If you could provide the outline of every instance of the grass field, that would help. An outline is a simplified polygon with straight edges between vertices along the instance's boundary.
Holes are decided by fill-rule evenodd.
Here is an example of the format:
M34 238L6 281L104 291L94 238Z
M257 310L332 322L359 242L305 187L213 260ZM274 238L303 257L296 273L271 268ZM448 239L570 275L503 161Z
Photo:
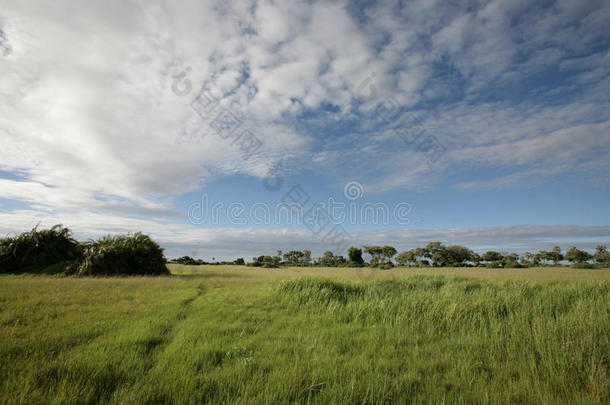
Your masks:
M538 269L395 269L391 270L299 268L265 269L225 266L171 266L173 277L97 278L61 278L45 276L0 276L0 403L285 403L289 402L334 403L610 403L610 270Z

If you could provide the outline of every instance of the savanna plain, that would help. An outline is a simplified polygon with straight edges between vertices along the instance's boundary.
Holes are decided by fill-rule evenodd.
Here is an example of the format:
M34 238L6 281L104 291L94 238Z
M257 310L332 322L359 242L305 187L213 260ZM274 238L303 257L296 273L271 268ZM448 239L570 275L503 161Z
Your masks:
M533 268L523 269L452 268L396 268L389 270L361 268L292 268L264 269L241 266L169 266L172 276L84 278L22 275L0 276L0 402L12 404L57 403L163 404L234 403L562 403L610 404L610 269Z

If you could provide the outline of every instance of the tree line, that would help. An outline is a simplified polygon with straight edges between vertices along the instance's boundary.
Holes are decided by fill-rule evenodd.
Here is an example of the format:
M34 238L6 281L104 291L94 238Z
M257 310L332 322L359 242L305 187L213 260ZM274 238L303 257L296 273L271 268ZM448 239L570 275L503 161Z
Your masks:
M349 247L346 258L342 255L336 255L331 251L325 251L321 257L313 258L310 250L292 250L287 252L277 251L275 255L264 255L253 257L251 262L247 263L241 258L231 261L207 263L198 259L193 259L187 256L169 261L173 263L192 264L229 264L246 265L254 267L275 268L281 266L291 266L304 267L308 266L331 267L363 267L390 268L396 265L415 267L480 267L503 268L520 268L550 265L558 266L564 260L570 262L574 267L589 268L610 265L610 253L604 245L597 246L594 255L571 245L564 254L559 246L555 246L552 251L526 252L520 255L516 253L505 253L497 251L490 251L480 254L464 246L458 245L445 246L440 242L430 242L424 247L419 247L399 253L392 245L378 246Z

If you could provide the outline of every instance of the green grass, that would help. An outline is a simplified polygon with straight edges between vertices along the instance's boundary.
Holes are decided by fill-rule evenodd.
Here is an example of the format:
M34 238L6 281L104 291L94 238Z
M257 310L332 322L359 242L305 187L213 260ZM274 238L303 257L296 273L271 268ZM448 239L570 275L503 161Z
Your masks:
M0 276L0 403L285 403L289 402L312 403L610 403L610 278L607 270L543 269L515 269L505 270L471 269L256 269L239 266L170 266L175 277L89 278L82 279L41 276ZM481 280L478 271L506 280Z

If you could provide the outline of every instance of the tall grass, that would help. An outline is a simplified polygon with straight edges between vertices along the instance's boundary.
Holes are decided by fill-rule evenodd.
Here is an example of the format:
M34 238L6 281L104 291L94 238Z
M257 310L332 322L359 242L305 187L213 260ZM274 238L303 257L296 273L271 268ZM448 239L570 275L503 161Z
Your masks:
M49 229L42 230L38 230L37 227L28 232L23 233L14 237L8 237L0 240L0 273L38 272L50 266L76 259L78 252L78 244L71 236L71 230L60 225L56 225Z
M132 235L107 236L83 246L82 258L69 267L66 273L79 276L94 275L98 276L121 275L169 275L169 271L165 265L166 261L161 247L148 236L140 233Z
M347 281L311 278L266 282L217 269L212 275L157 278L94 279L10 277L0 277L0 403L292 403L609 403L609 367L610 283L531 283L519 281L491 282L483 280L421 276L395 280Z

